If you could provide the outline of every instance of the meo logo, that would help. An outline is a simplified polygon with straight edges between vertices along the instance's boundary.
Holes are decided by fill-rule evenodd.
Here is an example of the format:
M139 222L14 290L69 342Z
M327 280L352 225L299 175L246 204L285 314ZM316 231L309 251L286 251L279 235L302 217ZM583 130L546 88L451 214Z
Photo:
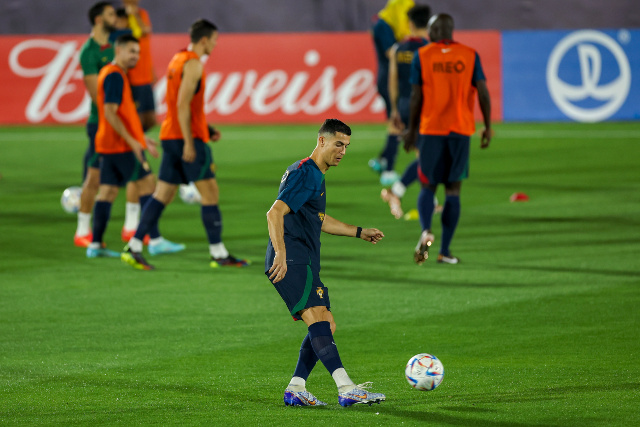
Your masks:
M627 99L631 83L631 71L628 59L623 49L613 38L599 31L591 30L580 30L572 33L563 38L553 49L549 57L546 72L547 86L552 99L558 108L567 116L577 121L584 122L595 122L605 120L617 112ZM559 73L561 62L573 47L577 49L578 63L571 65L579 67L581 81L580 85L569 84L560 78ZM618 71L618 77L607 83L601 83L601 78L603 67L611 63L603 62L601 52L598 45L610 52L617 63ZM590 98L604 103L596 107L588 108L579 106L575 103Z

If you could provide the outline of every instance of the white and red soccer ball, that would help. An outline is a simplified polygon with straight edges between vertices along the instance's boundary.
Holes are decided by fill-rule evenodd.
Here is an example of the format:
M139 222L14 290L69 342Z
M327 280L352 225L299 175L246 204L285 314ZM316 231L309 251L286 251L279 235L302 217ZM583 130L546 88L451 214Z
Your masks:
M405 368L405 377L410 385L414 388L421 391L427 391L435 389L442 381L444 377L444 368L442 362L436 357L430 354L422 353L414 356L409 360Z

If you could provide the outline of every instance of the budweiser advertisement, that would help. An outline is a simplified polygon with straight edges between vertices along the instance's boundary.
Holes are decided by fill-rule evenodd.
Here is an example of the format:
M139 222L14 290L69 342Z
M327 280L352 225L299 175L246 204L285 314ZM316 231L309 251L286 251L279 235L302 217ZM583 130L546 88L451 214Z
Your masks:
M384 106L376 91L376 61L369 33L352 33L222 34L214 51L205 61L206 87L205 97L207 118L213 123L315 123L327 117L337 117L349 122L384 122ZM0 36L0 53L5 60L0 72L3 100L0 106L0 124L82 123L88 115L90 99L83 86L83 78L78 59L79 51L86 39L86 35L60 36ZM491 31L471 32L460 31L456 35L457 39L476 48L481 56L493 103L493 118L501 119L500 32ZM158 115L161 120L166 112L165 96L166 67L173 54L188 45L188 36L179 34L157 34L152 37L153 60L158 79L154 87Z

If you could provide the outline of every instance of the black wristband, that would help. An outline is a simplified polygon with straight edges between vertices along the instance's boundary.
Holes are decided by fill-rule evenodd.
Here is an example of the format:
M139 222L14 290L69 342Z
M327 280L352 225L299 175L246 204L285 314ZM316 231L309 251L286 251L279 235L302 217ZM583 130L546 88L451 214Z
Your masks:
M361 237L362 227L357 227L357 231L355 236L356 238L360 238Z

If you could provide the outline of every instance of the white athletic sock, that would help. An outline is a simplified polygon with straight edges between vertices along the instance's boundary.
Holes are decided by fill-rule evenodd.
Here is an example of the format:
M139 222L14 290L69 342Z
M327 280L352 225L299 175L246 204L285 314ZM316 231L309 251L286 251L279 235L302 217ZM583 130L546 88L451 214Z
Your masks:
M355 388L355 384L353 382L349 377L345 369L343 368L338 368L331 374L340 392L347 392Z
M124 227L122 227L126 230L136 230L138 226L141 209L140 204L136 203L126 202L125 216Z
M134 237L130 239L128 243L129 247L133 253L134 252L141 253L143 249L143 242L136 238Z
M295 376L291 379L291 380L287 388L292 391L296 391L298 392L305 391L306 389L306 382L303 378Z
M89 249L100 249L101 245L99 242L91 242L88 246Z
M157 238L150 239L149 243L150 247L152 245L156 245L162 243L164 240L165 239L161 236Z
M222 258L226 258L230 255L225 246L223 242L219 242L221 243L214 244L210 244L209 246L210 250L210 254L212 257L217 259Z
M77 220L78 219L77 225L77 229L75 234L78 236L85 236L91 232L91 213L86 213L78 212Z
M398 197L398 198L402 198L405 195L406 191L406 187L401 181L397 181L392 185L391 189L392 193Z

